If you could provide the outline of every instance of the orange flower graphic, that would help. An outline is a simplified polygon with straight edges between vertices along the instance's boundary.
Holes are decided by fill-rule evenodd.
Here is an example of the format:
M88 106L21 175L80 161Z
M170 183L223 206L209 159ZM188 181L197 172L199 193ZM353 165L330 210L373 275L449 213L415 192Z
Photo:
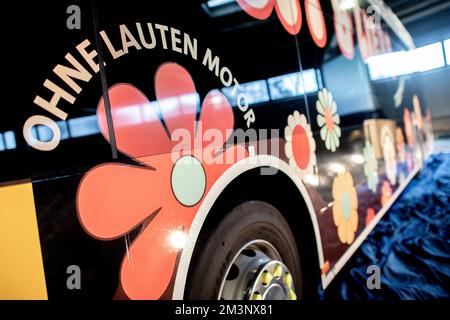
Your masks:
M338 237L342 243L351 245L354 240L358 225L358 201L357 192L354 186L354 181L352 175L347 171L346 171L337 175L333 182L332 190L333 200L333 220L337 228Z
M214 183L229 166L246 156L244 147L235 146L225 151L221 150L234 125L234 118L230 104L218 90L210 91L203 100L199 121L196 122L199 100L193 80L186 69L176 63L165 63L158 68L155 77L155 91L158 102L150 102L144 94L131 84L122 83L109 88L109 94L116 141L118 150L133 159L138 164L107 163L95 167L86 173L79 186L77 197L77 209L80 222L84 229L93 237L100 240L112 240L123 236L137 228L140 232L123 257L120 274L120 285L130 299L159 299L166 291L174 274L177 258L185 243L188 231L202 201ZM97 116L100 129L105 138L110 141L103 98L98 105ZM174 151L180 144L176 129L185 129L191 136L183 141L181 150ZM222 134L224 140L204 138L203 132L212 129ZM215 159L221 156L234 161L206 161L198 155L209 155ZM163 120L163 124L157 111L158 106Z

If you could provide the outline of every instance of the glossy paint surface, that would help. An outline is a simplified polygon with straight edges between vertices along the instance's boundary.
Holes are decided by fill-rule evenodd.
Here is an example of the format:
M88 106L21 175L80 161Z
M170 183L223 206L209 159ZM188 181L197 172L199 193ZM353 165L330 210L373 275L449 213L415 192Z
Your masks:
M0 176L3 182L25 177L32 178L49 298L74 296L143 299L166 299L183 294L174 290L178 273L187 274L185 266L179 267L189 236L197 226L196 216L204 200L220 196L209 192L223 187L215 184L243 161L269 155L281 162L291 179L303 186L321 240L318 247L324 285L328 283L352 251L352 244L361 242L370 223L391 201L393 196L417 170L429 151L432 138L430 121L421 102L420 89L406 76L376 81L370 79L367 62L373 56L406 48L383 23L372 25L365 8L342 9L337 1L261 1L239 0L220 8L211 8L203 1L185 1L169 4L163 1L146 2L132 1L114 3L98 2L94 19L88 2L80 1L83 17L82 30L69 30L50 19L34 32L32 53L40 63L30 65L32 94L50 102L55 93L42 80L47 79L57 84L62 91L57 107L69 116L65 119L58 118L59 112L45 110L33 103L33 110L17 108L11 115L18 137L23 127L23 121L38 111L57 123L64 138L52 151L39 151L20 139L19 147L0 160L10 170ZM67 291L62 282L66 263L75 263L89 272L85 294ZM52 72L57 64L72 68L71 81ZM67 4L62 0L44 15L58 14ZM46 141L45 127L35 127L39 139ZM99 53L105 62L105 77L100 74ZM251 133L247 139L235 134L238 129ZM293 202L288 205L302 212L303 205ZM257 141L267 141L270 148L261 148ZM67 52L71 53L78 64L67 58ZM93 21L98 21L99 33L95 32ZM39 46L45 46L50 53L40 52ZM270 130L278 130L278 135L270 136ZM96 45L96 40L102 45L101 54Z

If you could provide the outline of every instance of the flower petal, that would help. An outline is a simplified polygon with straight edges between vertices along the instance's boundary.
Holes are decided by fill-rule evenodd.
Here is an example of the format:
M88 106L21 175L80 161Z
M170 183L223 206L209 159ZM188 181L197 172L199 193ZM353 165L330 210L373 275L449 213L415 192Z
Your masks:
M320 136L323 141L327 140L326 139L328 130L326 126L324 126L320 131Z
M196 91L193 79L187 70L183 67L175 63L170 62L161 65L158 69L155 75L155 91L159 104L162 116L171 136L175 130L180 129L188 130L193 141L194 135L194 127L199 104L199 97Z
M310 149L313 154L316 150L316 143L314 138L310 130L308 133L309 141L310 145Z
M257 19L263 20L267 19L270 15L273 9L274 4L274 0L263 0L255 2L256 1L241 0L237 0L237 2L243 10L249 14L251 16Z
M340 144L340 142L336 132L336 130L335 130L331 133L332 137L333 143L336 149L337 148L338 148Z
M333 212L333 220L336 226L340 226L344 221L344 217L342 213L342 206L341 202L337 201L334 201L332 210Z
M333 96L331 92L332 91L328 91L326 92L327 100L327 105L328 107L332 107L332 105L334 102ZM336 112L331 112L334 113Z
M319 100L324 108L328 106L328 92L326 88L324 88L324 89L320 91L318 96Z
M350 223L350 229L352 232L356 232L358 225L358 213L356 209L352 209L351 211L349 225Z
M173 146L154 108L154 104L150 103L145 95L135 87L130 84L118 84L108 89L115 135L117 146L120 151L134 158L167 152L170 152ZM97 117L100 129L105 138L109 141L110 139L104 102L103 97L99 103L97 110Z
M288 159L292 159L293 157L292 143L291 142L287 142L285 145L285 152L286 156Z
M340 174L338 175L337 175L333 182L332 189L332 193L333 199L339 199L341 195L342 189L342 175Z
M314 173L314 166L318 165L317 164L317 161L315 152L311 152L310 165L312 173Z
M336 144L335 142L332 134L330 134L330 139L331 151L334 152L337 150Z
M331 100L329 101L333 101L331 105L331 112L333 115L336 114L337 110L337 106L335 101ZM332 99L331 92L330 94L330 99Z
M141 167L116 164L103 164L92 169L85 175L80 184L77 195L77 209L80 222L87 232L96 238L107 240L119 237L133 229L145 219L161 207L164 200L171 195L171 190L168 184L169 177L165 177L160 172L152 170L147 167Z
M316 104L316 108L319 114L324 115L325 113L325 111L322 103L320 99L320 95L322 95L322 92L319 92L319 100L317 100Z
M296 125L300 124L305 125L306 120L304 116L302 114L302 117L298 111L294 111L293 115L295 122Z
M351 223L350 222L346 222L345 224L346 232L346 243L350 245L351 244L353 243L355 237L355 233L352 229Z
M203 102L200 117L200 123L196 131L196 137L197 141L201 141L201 145L205 148L218 148L223 146L231 134L234 126L234 117L232 108L226 97L218 90L213 90L208 93Z
M341 124L340 123L340 118L339 114L334 114L333 117L333 122L337 125Z
M342 223L338 225L337 229L338 235L339 238L342 243L347 243L347 228L348 230L347 224L344 220Z
M334 152L336 150L332 150L334 148L334 144L332 144L332 139L331 134L327 129L327 135L325 141L326 148L329 150L331 150Z
M284 136L286 141L291 142L292 140L292 138L293 128L288 125L288 126L285 127Z
M302 13L300 5L298 0L275 0L276 3L275 8L278 16L284 27L290 34L295 35L299 32L302 24Z
M325 124L325 117L320 114L318 114L317 117L317 122L319 127L323 127Z
M292 114L288 116L288 126L292 128L293 130L296 125L295 120Z
M139 235L131 246L122 263L121 272L121 284L125 292L130 299L152 300L159 299L163 294L167 288L172 278L174 272L177 256L183 244L183 234L189 227L196 209L197 208L185 208L183 212L175 212L176 208L169 205L162 208Z
M335 125L333 130L335 131L337 137L340 138L342 134L340 127L337 125Z
M350 204L351 208L352 208L356 210L358 209L358 199L356 190L353 186L353 180L352 183L351 188L349 193L350 199Z
M343 188L345 192L352 192L354 189L353 178L349 171L345 171L342 175L343 179L342 180L343 184Z
M297 171L301 171L302 170L298 170L298 167L296 162L294 158L289 158L289 164L291 168L292 169L297 172Z

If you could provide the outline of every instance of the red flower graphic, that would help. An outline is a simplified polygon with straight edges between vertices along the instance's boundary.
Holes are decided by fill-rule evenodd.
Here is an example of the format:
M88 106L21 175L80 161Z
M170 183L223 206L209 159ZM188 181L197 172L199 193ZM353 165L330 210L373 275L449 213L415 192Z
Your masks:
M367 227L370 223L375 217L376 214L374 209L372 208L368 208L367 211L366 215L365 226Z
M237 0L238 3L244 11L253 17L260 20L264 20L268 18L275 8L277 15L285 29L291 34L296 35L300 30L302 23L302 13L299 1L297 0Z
M272 13L274 8L278 17L286 31L293 35L299 34L302 24L302 12L299 0L237 0L237 2L245 12L256 19L263 20L267 19ZM326 45L327 39L327 32L324 18L320 2L319 0L304 0L305 9L305 13L310 33L315 43L322 48Z
M117 84L109 89L112 115L117 146L120 151L137 161L138 165L114 163L102 164L90 170L81 181L77 196L77 207L79 219L83 227L91 236L101 240L111 240L125 235L139 226L141 231L123 258L120 274L120 283L127 296L132 299L159 299L166 290L173 276L177 258L184 245L186 235L202 201L214 183L230 165L225 161L207 162L198 157L199 152L216 158L221 155L236 162L247 155L243 147L235 146L221 153L224 141L228 138L234 125L232 109L226 98L218 90L210 91L204 99L199 120L202 126L197 125L196 118L199 100L193 80L187 70L174 63L165 63L158 68L155 77L155 91L158 102L150 102L142 92L130 84ZM109 135L103 98L98 105L97 116L102 135L109 141ZM183 151L176 153L172 152L179 143L175 133L177 129L186 129L190 134L190 141L183 141ZM205 138L203 132L212 129L222 134L224 140ZM164 125L155 109L159 105Z

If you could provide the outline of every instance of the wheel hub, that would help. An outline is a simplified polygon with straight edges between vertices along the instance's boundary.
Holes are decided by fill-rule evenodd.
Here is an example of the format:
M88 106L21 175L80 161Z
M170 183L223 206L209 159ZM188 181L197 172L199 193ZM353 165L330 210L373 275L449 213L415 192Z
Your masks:
M291 273L287 267L281 260L281 258L276 249L269 243L263 240L257 240L249 243L242 247L229 266L225 278L222 283L219 295L219 299L230 300L296 300L297 298Z

